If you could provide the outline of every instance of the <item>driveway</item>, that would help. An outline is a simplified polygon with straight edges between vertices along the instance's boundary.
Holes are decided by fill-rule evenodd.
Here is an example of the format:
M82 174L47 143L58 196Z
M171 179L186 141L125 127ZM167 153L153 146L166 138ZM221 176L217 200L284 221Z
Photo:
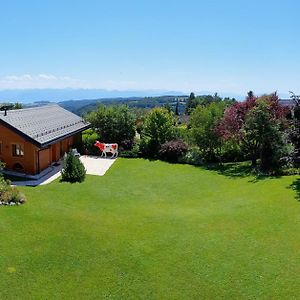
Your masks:
M90 175L103 176L106 172L112 165L116 159L105 158L101 158L96 156L92 156L82 155L80 159L84 165L87 172L86 173ZM17 186L30 186L45 185L50 183L61 176L62 161L60 165L54 166L48 168L48 172L45 172L46 174L38 179L35 180L17 181L12 182L12 185Z

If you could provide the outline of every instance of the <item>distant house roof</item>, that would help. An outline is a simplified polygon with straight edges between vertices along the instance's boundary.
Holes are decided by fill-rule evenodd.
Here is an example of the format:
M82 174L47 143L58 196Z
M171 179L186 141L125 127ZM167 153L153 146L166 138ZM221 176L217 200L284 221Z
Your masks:
M68 111L57 105L49 105L45 106L31 108L12 110L7 111L7 116L4 111L0 111L0 123L13 130L39 147L43 147L51 144L82 131L90 127L90 124L78 116Z

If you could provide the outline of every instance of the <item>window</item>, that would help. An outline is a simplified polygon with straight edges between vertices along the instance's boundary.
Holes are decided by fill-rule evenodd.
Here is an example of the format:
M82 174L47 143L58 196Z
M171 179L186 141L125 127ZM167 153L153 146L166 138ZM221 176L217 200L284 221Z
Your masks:
M12 147L12 155L15 156L20 157L24 156L24 150L22 145L20 144L13 144Z

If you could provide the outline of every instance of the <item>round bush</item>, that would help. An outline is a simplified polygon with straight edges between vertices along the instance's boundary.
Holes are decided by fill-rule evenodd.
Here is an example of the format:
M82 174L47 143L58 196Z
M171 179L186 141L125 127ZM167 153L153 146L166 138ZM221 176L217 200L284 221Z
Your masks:
M125 150L125 151L132 150L132 149L134 145L134 139L128 139L121 141L120 145L120 149Z
M180 158L182 158L186 153L188 149L188 147L186 143L185 143L181 140L171 140L171 141L164 143L161 147L159 151L159 157L163 160L170 162L178 162Z
M198 166L203 164L203 157L201 151L197 148L191 148L191 150L190 148L184 157L183 156L182 162L189 164Z

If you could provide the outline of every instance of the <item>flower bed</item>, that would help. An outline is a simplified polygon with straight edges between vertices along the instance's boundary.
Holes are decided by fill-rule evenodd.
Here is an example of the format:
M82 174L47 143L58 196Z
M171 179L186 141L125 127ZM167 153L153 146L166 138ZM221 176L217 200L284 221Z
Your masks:
M11 186L9 181L4 179L0 177L0 206L12 206L24 204L26 200L25 196L21 193L20 193L16 187Z

